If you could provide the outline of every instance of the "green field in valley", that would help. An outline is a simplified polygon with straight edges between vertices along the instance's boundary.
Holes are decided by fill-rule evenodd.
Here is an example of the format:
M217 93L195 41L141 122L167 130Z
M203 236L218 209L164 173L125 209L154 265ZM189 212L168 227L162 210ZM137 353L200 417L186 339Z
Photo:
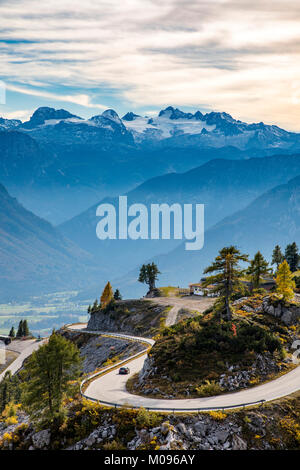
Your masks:
M77 291L61 292L53 293L37 297L33 297L24 303L12 302L0 304L0 334L7 334L13 325L16 331L19 321L26 318L28 322L30 330L34 335L39 335L43 336L49 334L53 328L57 329L66 323L81 322L87 321L88 317L87 312L88 301L76 300Z

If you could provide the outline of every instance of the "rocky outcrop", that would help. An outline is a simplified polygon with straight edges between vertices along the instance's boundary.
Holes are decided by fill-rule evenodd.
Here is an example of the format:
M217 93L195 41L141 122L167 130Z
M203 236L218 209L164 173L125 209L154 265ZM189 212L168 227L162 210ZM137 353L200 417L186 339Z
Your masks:
M134 450L151 441L155 441L161 450L187 450L192 448L199 450L234 450L247 449L247 444L240 435L242 430L240 426L230 420L219 422L214 420L208 415L186 417L181 419L170 417L159 426L148 430L147 429L137 430L136 435L127 445L128 450Z
M275 317L282 321L282 322L288 326L294 325L298 323L300 318L300 305L290 303L286 304L280 301L274 303L274 300L268 296L263 299L262 306L262 311Z
M51 434L49 429L45 429L47 430L42 430L36 433L31 436L32 442L32 450L35 449L41 450L43 449L47 449L49 446L51 439Z
M60 334L64 335L68 339L74 342L80 348L80 354L83 359L82 370L83 373L90 373L102 366L106 361L111 360L116 357L120 360L125 359L145 349L144 345L140 343L127 340L101 336L91 334L81 333L69 330L60 330Z
M229 374L222 374L220 377L219 384L224 390L229 391L234 391L239 389L246 388L254 384L257 377L261 382L265 377L265 379L271 374L275 374L280 372L282 366L278 365L272 354L268 353L263 354L258 354L255 360L251 366L248 370L241 370L239 365L231 366L228 369Z
M104 310L99 309L91 314L87 328L90 330L116 332L141 336L153 337L158 331L167 314L167 306L154 304L154 302L141 300L128 300L117 302L111 306L111 308Z
M89 436L73 445L74 446L69 446L67 450L88 450L92 448L99 447L103 442L107 442L112 441L116 433L116 425L109 425L105 421L102 426L97 427Z
M148 356L147 357L144 362L143 367L140 372L139 375L139 384L141 384L150 377L154 375L156 373L156 369L158 369L154 367L154 363L153 358L152 358Z

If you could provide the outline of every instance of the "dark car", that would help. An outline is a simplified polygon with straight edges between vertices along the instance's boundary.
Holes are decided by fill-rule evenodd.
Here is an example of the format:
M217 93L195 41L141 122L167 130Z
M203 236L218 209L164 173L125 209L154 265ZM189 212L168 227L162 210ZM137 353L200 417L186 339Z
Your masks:
M8 336L0 336L0 341L4 343L5 345L9 345L11 342L11 338Z
M130 373L130 369L127 367L121 367L119 370L119 374L124 375L126 375Z

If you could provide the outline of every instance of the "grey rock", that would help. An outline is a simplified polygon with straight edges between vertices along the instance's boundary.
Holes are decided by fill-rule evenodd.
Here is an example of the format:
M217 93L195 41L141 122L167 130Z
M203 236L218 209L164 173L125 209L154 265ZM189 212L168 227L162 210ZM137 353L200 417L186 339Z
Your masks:
M51 437L50 431L51 430L47 429L38 432L32 435L32 442L35 449L44 449L48 447L50 443Z
M215 435L218 441L222 443L223 443L228 439L229 435L229 431L228 431L225 429L221 430L219 430Z
M235 450L247 450L247 445L246 441L243 440L240 436L236 435L234 435L232 439L232 449Z

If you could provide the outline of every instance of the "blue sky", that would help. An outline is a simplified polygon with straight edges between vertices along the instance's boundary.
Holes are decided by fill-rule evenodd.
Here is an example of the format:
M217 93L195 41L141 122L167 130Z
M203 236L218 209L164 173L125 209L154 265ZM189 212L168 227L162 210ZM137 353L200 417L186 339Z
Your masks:
M85 0L49 0L45 2L34 0L0 0L0 77L6 87L6 104L0 104L0 116L26 120L38 106L63 107L83 117L89 117L112 107L121 115L130 110L143 114L150 114L171 104L186 110L214 110L225 111L242 120L275 123L288 129L300 131L300 3L294 0L197 0L191 3L184 0Z

